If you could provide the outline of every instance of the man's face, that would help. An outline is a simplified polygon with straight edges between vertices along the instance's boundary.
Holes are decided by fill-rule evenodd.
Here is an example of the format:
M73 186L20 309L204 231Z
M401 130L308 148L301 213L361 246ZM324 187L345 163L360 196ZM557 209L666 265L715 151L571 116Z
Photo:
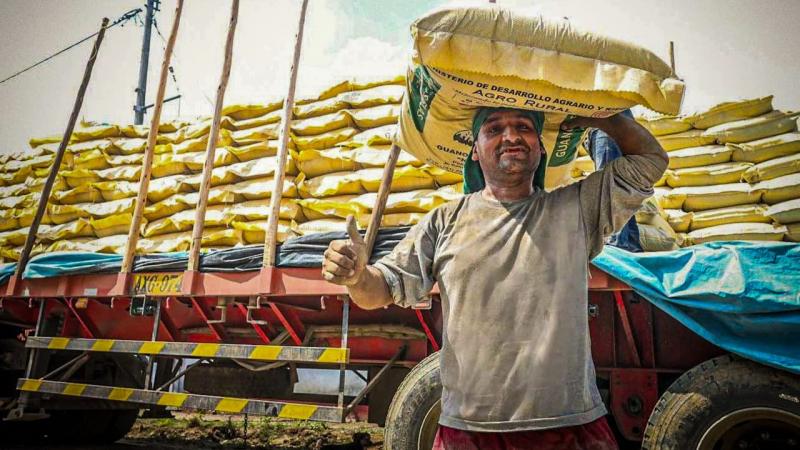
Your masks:
M472 156L473 160L480 162L481 168L487 181L506 179L510 176L515 177L528 174L532 177L541 159L541 151L538 134L532 120L524 114L513 111L498 111L490 115L480 128Z

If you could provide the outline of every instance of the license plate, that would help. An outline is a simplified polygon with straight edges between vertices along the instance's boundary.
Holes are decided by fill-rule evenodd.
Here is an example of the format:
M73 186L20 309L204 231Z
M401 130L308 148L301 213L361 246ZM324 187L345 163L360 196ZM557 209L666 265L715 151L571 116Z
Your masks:
M156 273L154 274L135 274L131 291L131 295L176 295L181 293L181 287L183 274L165 273Z

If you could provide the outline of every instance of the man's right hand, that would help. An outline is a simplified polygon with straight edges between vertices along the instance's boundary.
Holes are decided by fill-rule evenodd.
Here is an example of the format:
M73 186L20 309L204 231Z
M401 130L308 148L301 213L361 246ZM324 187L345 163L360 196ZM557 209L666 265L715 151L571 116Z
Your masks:
M358 232L353 216L348 216L346 224L349 239L332 241L325 252L322 267L322 275L324 279L335 284L347 286L353 286L359 282L365 270L368 258L366 243Z

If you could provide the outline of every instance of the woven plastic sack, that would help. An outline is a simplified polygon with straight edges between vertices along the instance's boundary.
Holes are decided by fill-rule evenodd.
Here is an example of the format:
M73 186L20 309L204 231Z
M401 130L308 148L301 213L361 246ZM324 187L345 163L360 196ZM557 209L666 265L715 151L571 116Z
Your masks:
M387 125L380 127L372 128L356 134L351 137L336 144L337 146L355 148L365 146L375 146L388 145L392 144L395 135L397 131L397 125Z
M417 224L426 215L423 213L387 213L382 216L379 228L392 227L411 226ZM357 223L360 228L365 229L367 228L372 218L371 213L363 213L356 216Z
M674 195L684 194L686 198L682 205L683 209L687 211L698 211L745 204L750 204L757 203L761 197L761 192L756 189L752 189L750 185L746 183L730 183L721 185L707 186L681 187L673 189L671 194Z
M686 194L680 191L674 192L676 191L669 187L658 187L654 189L654 195L659 205L663 209L681 209L686 198Z
M359 167L353 158L353 150L342 148L333 148L322 150L303 150L292 154L299 171L303 172L307 177L312 178L331 173L339 172L354 171Z
M351 108L366 108L380 105L401 103L405 90L403 85L384 85L366 89L342 93L336 98L345 103Z
M126 166L133 165L137 165L141 166L143 160L144 154L135 153L134 154L124 155L115 155L105 154L105 158L108 166L113 167Z
M86 128L79 127L74 130L71 137L70 142L81 142L113 137L117 137L121 135L119 127L115 125L97 125L99 126L84 127Z
M741 181L744 174L748 169L752 167L752 163L734 162L718 164L705 166L670 170L667 176L667 184L672 187L695 186L703 186L732 183L737 183Z
M338 195L322 198L307 198L296 201L302 208L304 217L308 220L317 220L327 218L347 218L348 215L355 215L361 212L361 206L354 201L360 196L356 195L351 194L347 195Z
M744 161L758 163L784 156L800 153L800 133L792 132L740 144L728 144L728 147L732 149L732 159L735 161Z
M689 231L694 214L693 212L686 212L680 209L666 209L664 212L666 216L666 220L673 230L680 233L684 233Z
M332 98L320 101L303 104L295 104L294 109L294 117L297 119L304 119L326 115L348 108L349 104L345 100L340 97L345 94L340 94L339 96Z
M302 198L321 198L339 195L354 194L361 194L365 191L362 185L360 173L354 172L337 172L313 178L305 179L301 176L298 185L298 189L299 193Z
M235 130L242 130L277 123L282 120L282 110L278 110L266 114L262 116L243 120L235 120L231 119L233 128Z
M111 139L107 148L101 148L102 152L108 155L130 155L143 153L145 151L147 144L147 140L138 138L134 139ZM167 146L159 146L157 145L153 152L162 154L163 150L159 151L159 147L164 147L171 152L171 147Z
M722 143L742 143L796 131L797 129L797 116L788 114L778 111L773 111L764 115L754 118L718 125L708 129L702 135L707 136L714 137L717 142Z
M714 106L706 111L686 117L686 119L694 128L703 129L707 129L720 124L736 121L758 116L772 111L772 103L773 95L761 98L722 103Z
M99 180L106 181L139 181L141 176L141 165L129 165L123 166L111 167L107 169L97 170L93 172ZM168 173L170 176L172 173Z
M321 150L335 146L340 143L346 141L357 134L358 134L358 130L351 127L346 127L312 136L300 136L296 135L292 137L295 147L300 150L313 149Z
M714 241L734 241L743 240L766 241L780 241L787 231L786 227L780 225L776 226L768 223L733 223L705 228L690 232L688 237L694 245Z
M226 187L229 192L241 197L245 200L253 200L270 198L275 185L275 180L271 177L266 177L247 180L230 185ZM282 193L282 198L294 198L298 197L298 190L294 177L287 175L284 179L284 183Z
M346 231L346 223L345 219L333 218L325 218L327 219L312 220L302 223L293 223L291 228L294 233L301 236L317 233L336 232L342 232Z
M262 199L249 201L228 205L226 209L226 213L228 217L235 221L249 221L267 219L270 212L270 204L269 200ZM304 221L304 217L302 209L296 200L282 198L280 203L279 218L282 219Z
M223 107L221 114L227 116L234 120L245 120L263 116L271 112L279 110L283 105L283 101L279 101L266 104L233 104Z
M232 132L231 137L232 142L239 146L247 145L278 139L279 135L279 123L274 123L272 124L264 125Z
M731 159L732 150L728 147L719 145L707 145L709 146L694 147L677 150L669 153L669 169L677 169L712 165L729 162Z
M743 175L743 179L750 183L755 183L772 179L791 174L800 172L800 153L792 155L784 156L766 161L749 168Z
M174 214L171 216L156 220L148 224L143 233L143 237L150 237L159 235L192 230L194 225L196 212L195 209L188 209ZM207 207L204 219L204 227L221 227L226 226L232 221L227 213L225 205L215 205Z
M792 242L800 242L800 223L793 223L785 226L787 230L785 235L785 239Z
M317 135L345 127L351 126L353 124L351 116L346 111L340 111L312 118L297 120L293 121L291 127L292 132L298 136L310 136Z
M37 238L46 242L50 242L62 239L69 239L83 237L95 237L94 232L88 219L80 218L74 221L62 224L54 225L41 225L38 230L37 234Z
M71 221L79 217L89 217L97 219L119 214L132 213L135 205L135 198L126 198L122 199L100 203L89 203L62 205L52 204L48 204L47 209L48 214L53 223L59 224Z
M471 123L477 106L499 106L540 110L546 113L551 135L545 137L545 148L551 152L549 165L555 168L572 162L583 130L559 131L559 125L569 114L589 116L609 116L637 104L668 114L677 114L684 90L683 82L671 77L670 67L650 52L628 44L575 30L566 22L551 22L539 17L530 17L493 7L446 7L427 14L413 23L411 29L415 50L407 75L407 93L404 98L398 137L399 145L425 163L459 174L472 144Z
M759 182L753 186L753 190L759 191L763 193L762 198L764 202L771 205L790 200L800 198L800 173L796 173L775 178L770 180Z
M367 129L392 124L396 124L400 114L401 109L400 105L391 104L386 105L372 106L372 107L349 110L346 112L351 118L352 122L360 129Z
M176 233L160 235L147 238L140 238L137 243L136 254L169 253L167 252L189 251L191 244L191 233Z
M655 136L660 136L683 132L692 128L692 126L685 118L674 116L657 116L655 117L636 117L637 122L638 122Z
M243 245L245 243L242 232L243 231L231 228L210 228L204 230L201 240L201 248L214 249L221 249Z
M777 203L771 206L766 210L765 214L780 224L790 224L800 222L800 199L794 199L783 202Z
M423 189L428 189L436 187L434 178L428 172L423 169L412 166L399 167L394 171L391 186L391 192L402 192ZM383 169L379 168L371 168L357 171L356 173L363 187L364 191L369 192L377 192L380 186L383 175Z
M384 167L388 161L391 145L369 145L367 146L359 147L352 150L351 156L359 168L365 168ZM396 166L401 167L409 165L419 167L424 164L408 152L401 150L398 156Z
M152 221L169 216L181 211L195 208L198 202L199 197L199 193L177 193L159 202L149 204L145 207L143 215L150 221ZM225 186L222 186L209 189L208 205L230 204L235 202L237 198L236 194L232 192Z
M695 230L720 225L732 223L770 223L771 219L765 215L767 209L767 205L757 204L748 204L707 210L695 212L692 219L690 230Z
M661 136L656 138L666 152L670 152L686 148L706 146L706 145L713 144L717 139L713 136L705 135L703 130L690 130L683 132Z
M77 188L54 192L52 193L50 201L60 204L66 204L89 203L101 201L104 199L100 192L94 185L85 185ZM0 199L0 208L2 208L6 199Z
M234 229L242 233L244 242L248 244L264 244L266 239L267 220L259 220L255 221L234 221L231 225ZM278 220L277 242L283 242L290 238L296 236L292 229L292 222L284 220Z
M125 213L121 214L118 214L99 219L89 219L92 228L96 236L100 238L115 235L125 235L129 232L132 221L132 213ZM143 219L141 225L141 229L143 230L147 224L147 221Z
M669 251L676 250L680 248L678 237L672 229L667 226L667 228L646 224L638 224L639 234L639 242L643 250L647 252L664 251Z
M275 156L278 150L278 140L269 140L269 141L257 143L239 147L226 147L226 150L235 157L238 161L243 162L266 157ZM288 148L292 148L293 144L290 140L289 143Z

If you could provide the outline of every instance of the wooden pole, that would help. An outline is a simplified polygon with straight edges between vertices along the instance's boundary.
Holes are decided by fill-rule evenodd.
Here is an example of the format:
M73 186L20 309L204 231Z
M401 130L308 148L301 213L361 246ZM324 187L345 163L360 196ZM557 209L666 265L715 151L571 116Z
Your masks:
M224 96L230 74L234 36L238 18L239 0L233 0L225 48L224 62L219 85L217 90L214 113L211 128L209 133L205 159L200 187L198 203L196 208L195 221L193 229L192 238L187 271L196 272L199 266L201 243L204 226L204 218L207 207L211 176L214 164L216 146L219 135L221 112L224 100Z
M184 0L178 0L170 34L164 54L159 83L148 135L147 145L143 160L138 192L122 264L121 272L126 274L132 271L133 261L139 237L143 213L146 205L152 166L154 149L156 145L167 80L171 58L175 44L180 23Z
M304 29L308 0L303 0L298 23L298 29L295 42L293 60L290 72L290 81L287 95L284 104L280 134L279 150L277 156L277 165L274 176L275 184L270 201L270 213L268 218L262 263L262 267L274 267L275 263L278 225L283 186L285 175L285 170L288 154L288 142L293 111L296 83Z
M42 190L37 210L29 229L28 235L17 265L15 274L18 280L22 275L28 263L33 246L57 175L77 120L91 76L92 72L109 20L104 18L85 69L82 81L65 131L55 156L49 173ZM10 291L15 286L9 285Z
M393 144L390 150L390 154L387 162L385 166L375 205L373 207L370 222L368 226L365 240L367 247L367 254L371 255L379 231L381 220L390 191L396 164L398 160L400 149L396 144Z

